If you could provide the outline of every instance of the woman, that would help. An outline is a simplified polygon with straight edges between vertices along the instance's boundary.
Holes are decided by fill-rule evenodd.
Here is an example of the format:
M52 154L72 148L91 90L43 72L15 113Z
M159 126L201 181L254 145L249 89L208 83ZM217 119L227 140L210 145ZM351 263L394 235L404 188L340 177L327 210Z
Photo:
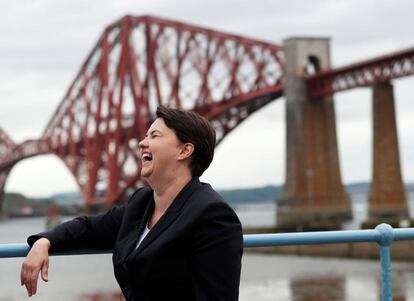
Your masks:
M115 276L126 299L138 301L155 300L189 301L202 300L238 300L243 242L240 222L234 212L212 188L209 184L201 183L198 179L208 167L213 159L215 143L215 132L209 122L196 113L162 107L158 107L156 112L157 118L150 127L145 137L139 144L142 163L141 175L150 186L136 191L125 205L111 209L107 213L91 217L80 217L58 226L51 231L28 237L28 242L32 247L21 268L21 284L25 285L29 296L36 294L39 272L44 281L48 281L48 253L63 251L75 248L113 249L113 263Z

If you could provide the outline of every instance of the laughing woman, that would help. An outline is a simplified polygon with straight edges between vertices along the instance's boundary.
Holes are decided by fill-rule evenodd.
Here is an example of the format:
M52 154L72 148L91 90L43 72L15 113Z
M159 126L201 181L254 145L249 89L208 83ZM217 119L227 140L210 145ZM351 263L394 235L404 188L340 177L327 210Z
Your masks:
M127 300L144 301L178 300L183 301L215 300L232 301L238 300L243 242L240 222L234 212L210 185L202 182L198 179L209 166L213 158L216 139L214 130L207 120L195 113L174 109L159 107L156 112L157 118L150 127L145 137L139 144L142 163L141 176L150 185L136 191L130 198L127 204L111 209L105 214L88 217L83 216L62 224L50 231L31 236L27 239L31 249L22 265L21 274L21 284L25 286L29 296L36 294L38 276L40 272L43 280L47 281L49 253L64 251L75 248L113 249L113 262L114 272L123 294Z

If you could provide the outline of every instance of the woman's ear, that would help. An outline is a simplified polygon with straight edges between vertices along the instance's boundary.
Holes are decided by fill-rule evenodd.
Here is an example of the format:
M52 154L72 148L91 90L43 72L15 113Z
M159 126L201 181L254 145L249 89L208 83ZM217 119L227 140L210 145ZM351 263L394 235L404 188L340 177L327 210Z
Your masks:
M193 154L194 150L194 145L191 143L184 143L180 151L178 159L181 160L183 160L189 158Z

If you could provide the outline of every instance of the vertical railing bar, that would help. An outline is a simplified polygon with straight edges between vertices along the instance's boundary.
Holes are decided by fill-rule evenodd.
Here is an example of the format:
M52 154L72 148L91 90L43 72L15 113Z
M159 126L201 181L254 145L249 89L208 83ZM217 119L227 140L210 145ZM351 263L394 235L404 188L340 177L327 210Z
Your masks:
M380 261L381 265L382 287L382 301L392 301L393 299L392 288L392 275L391 266L390 249L390 245L381 245L380 248Z
M381 281L382 301L393 301L392 288L392 276L391 265L390 246L395 237L395 230L388 224L382 223L374 228L380 233L380 239L378 242L380 246L380 253L381 275Z

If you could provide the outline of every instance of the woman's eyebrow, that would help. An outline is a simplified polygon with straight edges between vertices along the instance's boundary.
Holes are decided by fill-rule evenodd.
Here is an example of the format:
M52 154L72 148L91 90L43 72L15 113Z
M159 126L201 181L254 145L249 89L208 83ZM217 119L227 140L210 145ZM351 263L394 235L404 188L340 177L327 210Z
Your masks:
M152 134L156 133L162 134L163 133L159 130L153 130L149 132L150 135L154 135Z

